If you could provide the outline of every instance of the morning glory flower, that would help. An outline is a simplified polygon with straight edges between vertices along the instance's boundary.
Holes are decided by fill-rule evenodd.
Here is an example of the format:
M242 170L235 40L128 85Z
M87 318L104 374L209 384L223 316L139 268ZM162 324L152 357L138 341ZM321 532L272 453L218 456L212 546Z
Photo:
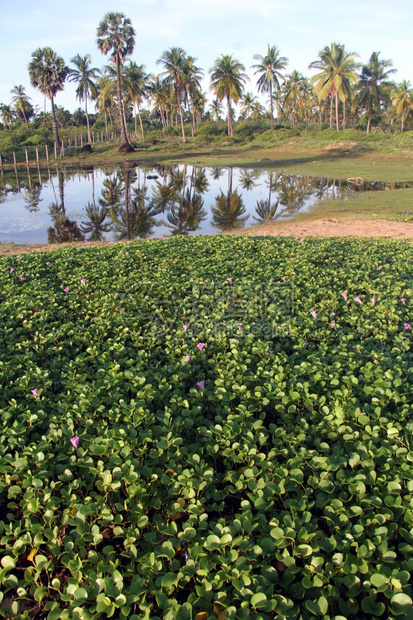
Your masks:
M304 243L304 238L301 238L300 241L302 243Z
M228 277L227 280L230 284L231 283L233 282L233 278L232 277Z
M45 264L48 266L50 265L50 262L48 261L47 260Z
M268 244L269 243L265 242L265 246L268 246Z
M303 349L306 349L307 348L309 343L307 342L305 342L303 346Z
M404 331L405 331L411 328L411 325L408 323L404 323Z
M203 380L199 382L198 381L197 386L202 390L204 390L205 383Z
M374 305L376 302L375 297L372 297L371 299L371 303Z
M233 341L234 343L238 343L238 340L234 338Z
M346 291L342 293L341 294L342 296L346 301L348 297L347 291Z
M383 268L384 267L380 266L379 265L378 270L382 270Z
M356 298L355 296L355 300L356 302L361 304L362 302L362 301L358 295Z
M241 322L237 324L238 330L241 330L243 326L243 325Z
M315 319L317 317L317 313L316 311L312 311L311 314L311 316Z
M336 327L336 323L334 321L331 323L331 327L334 329L338 329Z
M403 305L406 305L406 302L405 298L401 298L401 301Z
M185 332L186 332L189 326L186 324L187 325L183 325L183 328Z
M86 285L86 279L83 278L80 280L82 285Z
M10 273L13 273L15 270L12 266L10 269Z
M36 388L32 390L31 389L31 393L35 396L39 395L38 394L38 390Z
M191 357L190 355L186 355L185 358L185 363L187 364L191 358Z
M23 279L23 275L21 274L18 276L21 281Z
M73 447L77 450L79 446L79 437L77 436L75 436L71 438L70 441Z
M69 288L67 287L63 289L65 293L68 293L69 292Z
M72 257L69 257L68 261L69 260L73 260Z
M206 344L201 342L196 345L199 350L202 351L204 349L205 345Z

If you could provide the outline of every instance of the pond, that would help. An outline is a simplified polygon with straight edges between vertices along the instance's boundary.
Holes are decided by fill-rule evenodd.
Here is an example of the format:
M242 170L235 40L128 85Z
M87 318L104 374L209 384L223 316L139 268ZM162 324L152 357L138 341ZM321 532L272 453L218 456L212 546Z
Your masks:
M159 166L155 168L121 167L115 169L93 168L76 170L57 166L50 171L22 176L9 175L0 180L0 242L29 243L61 242L65 241L155 237L179 234L208 234L293 218L298 214L308 211L314 204L324 200L342 200L354 192L412 187L413 183L398 183L366 182L359 178L343 180L293 175L279 170L268 170L225 168L204 168L186 165L174 166Z

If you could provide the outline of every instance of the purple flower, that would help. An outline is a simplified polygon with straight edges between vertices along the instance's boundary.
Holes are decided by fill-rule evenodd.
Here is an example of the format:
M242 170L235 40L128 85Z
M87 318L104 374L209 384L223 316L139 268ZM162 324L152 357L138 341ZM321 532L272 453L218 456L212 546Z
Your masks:
M70 256L68 260L72 260L72 256L71 258Z
M403 305L406 305L406 302L405 298L401 298L401 301Z
M378 270L382 270L383 268L384 267L380 266L379 265Z
M10 269L10 273L13 273L15 270L12 266Z
M336 314L333 310L332 312L332 316L336 316Z
M189 326L186 324L182 326L184 327L183 328L185 332L186 332Z
M190 361L191 357L190 355L186 355L185 358L185 362L186 364Z
M204 390L205 384L206 383L202 380L203 381L198 382L196 385L202 390Z
M342 293L341 294L342 296L346 301L348 297L347 291L346 291Z
M31 389L31 393L35 396L39 395L38 394L38 390L36 388L32 390Z
M23 279L23 275L21 274L18 276L21 281Z
M20 259L22 257L19 255L18 254L17 259Z
M300 241L302 243L304 243L304 238L301 238Z
M126 255L130 254L128 253L130 252L125 252Z
M371 303L374 305L376 302L375 297L372 297L371 299Z
M237 324L238 330L241 330L243 326L243 325L241 322Z
M411 325L408 323L404 323L404 331L406 331L411 328Z
M273 354L273 350L269 350L269 354Z
M309 343L307 342L305 342L303 346L303 349L306 349L307 348Z
M358 303L362 304L362 301L358 295L356 298L355 296L355 301Z
M334 321L331 323L331 327L334 329L338 329L336 327L336 323Z
M233 278L232 277L228 277L227 280L230 284L231 283L233 282Z
M71 438L70 441L75 450L77 450L79 446L79 437L77 436L75 436Z
M82 285L86 285L86 279L83 278L80 280Z
M234 343L238 343L238 340L234 338L233 341Z
M267 246L268 246L268 243L266 241L264 245Z
M69 288L67 287L63 289L65 293L68 293L69 292Z
M315 319L317 316L317 312L315 311L311 311L311 316Z
M49 260L48 262L47 260L45 264L47 265L45 266L47 266L51 265L50 264Z
M196 345L199 350L202 351L204 349L205 345L206 344L201 342Z

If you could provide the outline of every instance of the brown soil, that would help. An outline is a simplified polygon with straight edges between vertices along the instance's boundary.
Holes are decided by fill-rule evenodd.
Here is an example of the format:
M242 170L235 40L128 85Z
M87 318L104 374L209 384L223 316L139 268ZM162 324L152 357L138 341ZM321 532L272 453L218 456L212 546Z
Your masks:
M413 239L413 223L382 220L347 220L328 218L298 223L288 222L259 227L233 233L239 235L275 236L304 238L307 237L360 237L402 239ZM75 248L91 247L96 245L107 246L116 243L127 243L123 242L80 242L64 244L24 245L17 246L11 245L0 245L0 254L21 254L33 251L49 251L64 247Z

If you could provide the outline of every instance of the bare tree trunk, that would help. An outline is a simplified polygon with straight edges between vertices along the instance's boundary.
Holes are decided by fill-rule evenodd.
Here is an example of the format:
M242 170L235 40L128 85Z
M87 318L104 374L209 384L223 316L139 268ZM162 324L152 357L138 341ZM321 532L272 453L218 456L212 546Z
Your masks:
M85 112L87 123L88 142L91 143L92 140L91 139L90 127L88 114L87 107L87 94L85 97Z
M58 131L57 121L55 113L54 100L53 95L51 98L52 119L52 128L54 136L54 139L57 147L61 147L61 144L59 136Z
M338 132L339 130L339 103L338 92L336 92L335 97L336 119L336 128Z
M231 100L229 95L227 95L228 111L228 135L233 138L232 119Z

